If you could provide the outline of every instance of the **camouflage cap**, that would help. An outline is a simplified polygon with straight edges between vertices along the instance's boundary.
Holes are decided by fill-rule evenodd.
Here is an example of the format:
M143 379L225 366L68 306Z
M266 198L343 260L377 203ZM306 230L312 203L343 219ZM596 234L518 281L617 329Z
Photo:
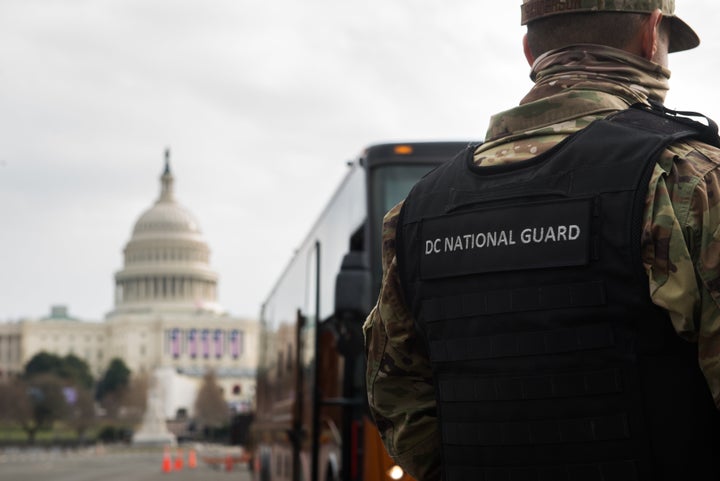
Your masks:
M522 19L521 24L525 25L537 19L564 13L568 13L610 11L636 13L649 13L657 9L661 10L665 19L670 20L670 40L669 51L673 52L691 49L699 45L700 41L698 35L688 25L675 15L675 0L523 0L522 8Z

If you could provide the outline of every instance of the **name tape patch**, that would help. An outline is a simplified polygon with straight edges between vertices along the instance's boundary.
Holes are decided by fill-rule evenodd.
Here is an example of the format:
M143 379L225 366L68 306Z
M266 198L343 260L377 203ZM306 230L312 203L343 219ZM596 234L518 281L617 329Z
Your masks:
M493 272L585 265L589 260L589 251L591 204L590 199L581 199L520 206L504 207L470 212L439 218L425 219L420 227L421 257L421 278L427 279Z

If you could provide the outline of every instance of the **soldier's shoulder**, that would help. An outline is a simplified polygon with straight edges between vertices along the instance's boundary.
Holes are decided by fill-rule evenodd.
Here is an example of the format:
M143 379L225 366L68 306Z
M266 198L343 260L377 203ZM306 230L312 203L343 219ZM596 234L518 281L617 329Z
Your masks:
M396 225L401 210L406 200L402 200L385 213L383 220L383 224L387 225L388 224Z
M668 147L666 153L666 157L672 158L672 161L676 168L682 170L684 175L694 175L702 177L713 171L717 171L720 166L720 148L714 146L694 139L677 142Z
M700 141L694 140L687 142L695 151L707 160L715 164L720 163L720 148Z

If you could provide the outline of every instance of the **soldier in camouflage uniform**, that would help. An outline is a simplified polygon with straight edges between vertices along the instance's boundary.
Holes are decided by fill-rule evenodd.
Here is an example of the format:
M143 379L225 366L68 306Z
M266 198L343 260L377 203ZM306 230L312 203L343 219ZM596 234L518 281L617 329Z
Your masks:
M506 166L538 157L596 121L638 104L662 103L668 88L667 53L695 48L700 42L694 31L674 15L674 0L524 0L522 22L529 27L524 40L525 54L531 66L534 85L519 106L492 116L485 142L474 150L473 162L478 167ZM709 390L707 397L720 407L720 190L720 149L694 139L673 142L658 155L650 175L640 231L641 255L647 278L649 299L666 312L665 317L679 339L691 346ZM369 403L389 454L418 480L567 479L650 479L642 467L631 468L615 476L611 468L599 464L547 466L541 451L534 454L533 461L513 470L512 462L506 460L503 469L483 470L480 459L476 470L454 471L445 451L447 427L440 427L434 369L429 358L429 348L406 298L396 253L401 203L385 215L383 234L383 284L378 301L363 327L368 360L366 373ZM693 415L668 408L666 416ZM717 470L702 479L720 479ZM700 479L697 470L683 479ZM678 439L678 454L686 440ZM499 449L507 448L500 434ZM688 466L694 466L696 459L687 459ZM662 472L651 479L666 479ZM533 436L527 435L527 443L533 444ZM673 450L660 456L672 457ZM479 459L486 455L478 450ZM695 457L692 451L683 455Z

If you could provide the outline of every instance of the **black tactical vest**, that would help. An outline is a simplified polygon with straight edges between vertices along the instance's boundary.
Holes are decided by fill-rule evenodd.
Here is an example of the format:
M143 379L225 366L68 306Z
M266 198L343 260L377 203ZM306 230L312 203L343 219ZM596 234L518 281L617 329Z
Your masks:
M405 293L429 352L433 367L442 437L443 481L543 481L720 480L720 418L698 365L696 345L683 341L673 330L667 313L652 304L641 258L641 224L649 179L658 156L671 142L692 136L717 145L717 130L654 111L632 108L593 124L535 159L507 166L477 168L472 161L473 147L423 178L410 193L400 214L396 252Z

